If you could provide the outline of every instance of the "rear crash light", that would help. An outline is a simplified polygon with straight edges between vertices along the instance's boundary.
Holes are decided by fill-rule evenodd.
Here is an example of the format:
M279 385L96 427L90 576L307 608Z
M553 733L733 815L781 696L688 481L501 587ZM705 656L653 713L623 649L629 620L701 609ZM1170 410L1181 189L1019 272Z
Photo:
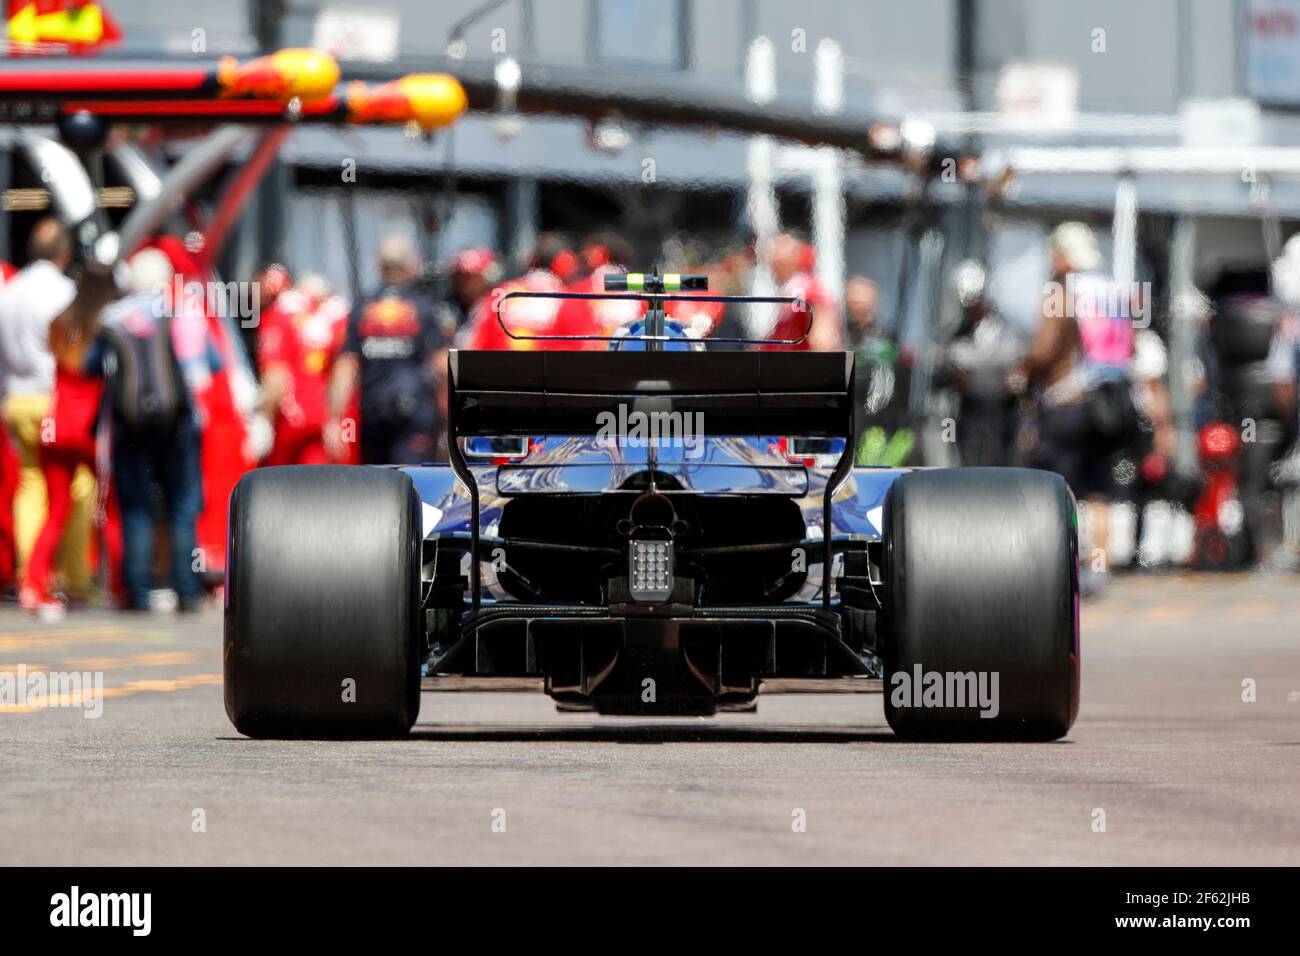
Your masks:
M668 540L642 539L631 539L629 554L629 587L633 600L642 603L660 603L668 600L672 594L673 574L672 542Z

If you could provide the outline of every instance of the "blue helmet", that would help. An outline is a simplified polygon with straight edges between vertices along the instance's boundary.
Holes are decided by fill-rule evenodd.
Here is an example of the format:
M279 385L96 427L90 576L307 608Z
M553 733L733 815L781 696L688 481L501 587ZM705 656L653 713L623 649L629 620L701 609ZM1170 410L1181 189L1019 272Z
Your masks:
M617 333L620 338L609 343L608 351L646 351L648 343L634 337L649 334L646 319L638 319L621 328ZM666 319L663 324L665 337L681 340L662 343L664 351L703 351L705 347L704 342L691 336L683 324L673 319Z

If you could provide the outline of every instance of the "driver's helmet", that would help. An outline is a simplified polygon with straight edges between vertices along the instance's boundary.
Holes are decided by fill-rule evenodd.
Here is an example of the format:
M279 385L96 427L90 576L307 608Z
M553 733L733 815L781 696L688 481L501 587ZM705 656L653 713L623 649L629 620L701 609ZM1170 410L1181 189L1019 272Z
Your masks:
M649 343L635 337L649 334L647 321L642 317L621 327L615 334L616 338L609 343L609 351L646 351ZM670 317L664 321L664 335L670 338L681 340L662 343L664 351L705 351L705 343L697 338L688 327Z

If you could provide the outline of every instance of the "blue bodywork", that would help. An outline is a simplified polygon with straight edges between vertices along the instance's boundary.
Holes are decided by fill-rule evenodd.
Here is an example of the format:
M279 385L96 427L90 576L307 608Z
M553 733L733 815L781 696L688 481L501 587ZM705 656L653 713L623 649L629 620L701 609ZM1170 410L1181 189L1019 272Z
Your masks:
M704 438L698 457L671 456L671 449L659 449L658 470L672 474L685 491L701 494L786 494L795 499L803 513L809 537L822 537L822 492L831 469L792 464L781 455L775 438ZM552 437L534 440L530 454L520 463L488 463L472 466L481 490L480 532L493 536L508 496L497 492L501 473L523 475L507 479L511 487L526 485L528 493L574 493L616 489L623 479L646 468L646 448L604 447L595 438ZM832 509L833 537L869 541L882 540L884 499L891 484L909 469L854 468L835 496ZM423 502L426 538L470 532L470 500L446 464L403 467L412 478ZM791 601L810 601L816 592L816 563L811 564L807 592L793 596ZM506 598L491 574L484 573L485 597Z
M804 516L807 538L823 538L822 494L835 462L832 455L808 465L787 460L775 436L718 438L698 436L692 444L658 441L655 448L655 470L671 474L683 493L702 495L783 495L796 500ZM523 459L483 459L470 467L480 491L480 533L495 537L504 504L514 495L618 492L629 478L646 470L651 451L643 445L619 439L607 440L585 436L547 436L530 439L528 454ZM883 508L887 490L898 477L911 469L854 468L832 500L833 538L880 542L883 531ZM469 533L472 518L469 498L447 464L406 467L423 501L425 539ZM692 336L685 326L669 318L663 325L664 334L679 340L663 345L666 351L703 351L707 343ZM626 325L625 337L609 343L609 351L644 351L647 343L637 338L649 331L643 319ZM804 589L789 600L810 601L818 592L820 562L812 561ZM507 596L485 567L484 596L501 600Z

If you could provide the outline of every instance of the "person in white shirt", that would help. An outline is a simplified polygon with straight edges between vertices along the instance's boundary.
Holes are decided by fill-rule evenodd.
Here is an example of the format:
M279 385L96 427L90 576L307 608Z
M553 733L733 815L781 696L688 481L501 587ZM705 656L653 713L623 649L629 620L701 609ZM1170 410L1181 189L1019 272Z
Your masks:
M71 304L76 284L64 274L72 259L72 244L66 228L54 216L38 220L31 233L28 245L29 264L0 289L0 380L3 390L3 415L20 458L19 482L14 501L14 534L20 580L28 558L45 519L46 491L40 464L40 448L52 425L51 408L56 364L49 345L50 323ZM70 594L81 596L91 591L86 556L94 491L94 475L83 467L72 484L73 510L61 561L64 583Z

